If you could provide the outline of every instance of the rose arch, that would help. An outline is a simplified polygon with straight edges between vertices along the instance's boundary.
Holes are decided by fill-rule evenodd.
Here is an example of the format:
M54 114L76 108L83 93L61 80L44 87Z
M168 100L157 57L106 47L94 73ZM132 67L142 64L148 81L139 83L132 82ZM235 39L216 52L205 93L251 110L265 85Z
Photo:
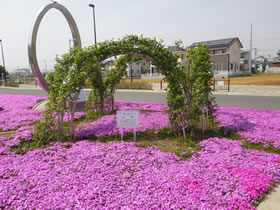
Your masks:
M45 124L53 124L58 132L63 134L63 117L67 106L70 111L70 135L74 136L74 125L73 123L77 100L80 91L85 84L86 79L93 70L102 63L101 62L113 56L124 55L131 55L144 58L153 62L161 71L165 76L168 83L167 101L170 112L169 114L170 118L174 118L176 114L172 112L179 104L183 104L182 97L176 97L182 93L178 80L178 62L177 64L178 57L166 49L162 43L152 39L140 37L134 35L130 35L118 40L106 41L87 48L76 48L71 50L70 53L64 55L61 59L57 59L57 63L55 66L55 72L50 74L47 79L49 86L49 103L45 112Z

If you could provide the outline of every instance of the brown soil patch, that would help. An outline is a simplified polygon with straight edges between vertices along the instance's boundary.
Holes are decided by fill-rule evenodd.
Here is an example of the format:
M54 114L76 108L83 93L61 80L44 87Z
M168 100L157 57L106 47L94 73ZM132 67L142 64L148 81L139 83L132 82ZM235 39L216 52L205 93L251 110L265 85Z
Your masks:
M259 75L255 75L243 77L236 77L230 78L230 84L233 85L261 85L276 86L280 86L280 74L257 74Z
M230 84L233 85L259 85L276 86L280 86L280 74L258 74L256 75L249 76L243 77L234 77L230 78ZM160 83L160 79L133 79L134 82L157 83ZM129 80L131 79L127 78L122 81L131 81ZM165 81L162 82L165 83Z

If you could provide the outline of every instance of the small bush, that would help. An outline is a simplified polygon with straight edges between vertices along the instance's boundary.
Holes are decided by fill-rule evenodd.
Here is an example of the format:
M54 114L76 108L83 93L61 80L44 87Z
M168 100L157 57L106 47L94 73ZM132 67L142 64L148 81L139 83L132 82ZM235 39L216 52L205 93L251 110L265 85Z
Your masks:
M10 87L19 87L19 84L17 83L6 83L5 86Z
M131 82L133 83L126 81L128 82L121 82L121 83L117 85L117 89L137 89L148 90L152 90L152 84L143 82Z

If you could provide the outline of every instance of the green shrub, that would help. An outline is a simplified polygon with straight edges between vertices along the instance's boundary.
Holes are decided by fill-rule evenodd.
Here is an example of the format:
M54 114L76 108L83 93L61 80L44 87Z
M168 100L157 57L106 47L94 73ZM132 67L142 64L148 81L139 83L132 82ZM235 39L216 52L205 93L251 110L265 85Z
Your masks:
M19 87L19 84L17 83L6 83L5 86L10 87Z
M143 82L121 82L121 83L117 85L117 89L137 89L148 90L152 90L152 84Z

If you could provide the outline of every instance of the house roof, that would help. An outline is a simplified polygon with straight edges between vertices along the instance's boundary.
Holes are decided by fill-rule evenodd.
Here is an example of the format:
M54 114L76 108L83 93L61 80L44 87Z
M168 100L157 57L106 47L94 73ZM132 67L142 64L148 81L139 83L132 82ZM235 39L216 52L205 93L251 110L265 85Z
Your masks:
M105 65L109 63L114 63L115 61L116 60L107 59L101 62L102 65Z
M195 47L199 44L203 44L208 45L209 48L226 47L230 46L237 40L241 48L243 48L243 47L238 37L233 37L235 38L230 38L215 40L208 41L196 42L191 45L190 48L194 48Z
M168 50L171 52L185 51L185 49L181 47L173 46L168 46L167 49Z

